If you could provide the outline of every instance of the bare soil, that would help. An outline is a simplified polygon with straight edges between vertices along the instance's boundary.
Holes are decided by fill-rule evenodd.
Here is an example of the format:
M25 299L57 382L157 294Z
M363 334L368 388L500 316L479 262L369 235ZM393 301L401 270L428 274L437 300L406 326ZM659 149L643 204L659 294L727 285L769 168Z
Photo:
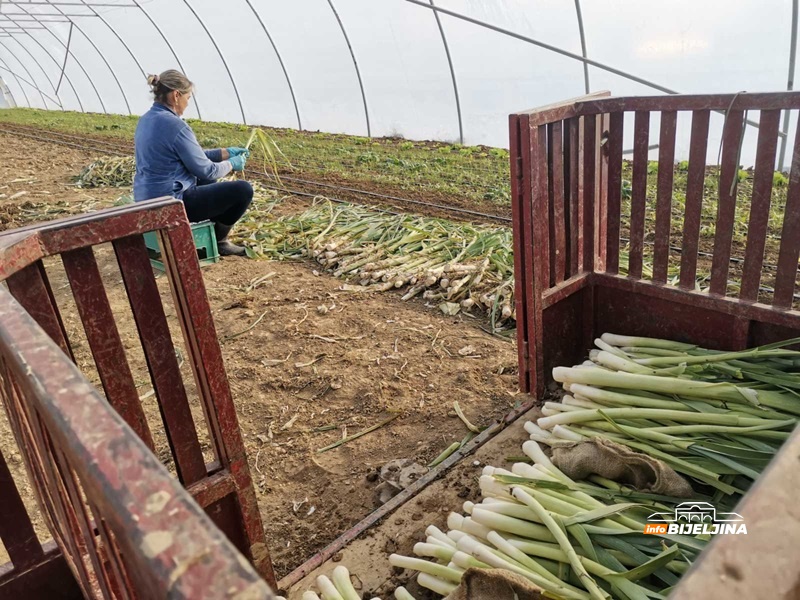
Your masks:
M356 294L340 291L340 282L306 262L275 262L230 258L204 269L205 283L234 398L275 566L280 578L379 506L375 492L374 471L393 459L408 458L424 465L468 431L453 412L453 402L458 401L470 421L483 426L508 412L517 401L516 346L482 331L483 319L466 316L447 317L418 301L402 302L396 294ZM92 156L81 151L0 134L0 206L0 230L112 204L125 189L79 190L68 183ZM136 383L154 434L161 423L137 336L111 250L100 247L96 253ZM78 362L91 380L98 379L60 262L55 258L46 264ZM32 512L36 512L31 488L25 480L24 465L2 412L0 412L0 447ZM317 453L320 448L398 414L397 418L374 432L328 452ZM175 341L180 338L165 277L158 278ZM163 435L156 435L158 453L164 460L169 453ZM33 519L42 540L50 537L37 513ZM190 394L192 390L190 369L185 364L182 369ZM250 290L252 282L271 274L260 286ZM202 411L194 405L195 421L202 423ZM207 439L200 438L210 456ZM306 201L297 199L298 210Z

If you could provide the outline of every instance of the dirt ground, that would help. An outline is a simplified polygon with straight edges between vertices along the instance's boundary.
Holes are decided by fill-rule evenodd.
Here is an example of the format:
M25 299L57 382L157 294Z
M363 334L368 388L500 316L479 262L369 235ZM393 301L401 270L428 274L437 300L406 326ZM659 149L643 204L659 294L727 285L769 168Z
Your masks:
M484 426L508 412L518 401L515 345L483 332L484 320L467 316L447 317L418 301L402 302L398 294L356 294L340 291L340 282L306 262L276 262L229 258L203 269L206 285L277 573L282 577L380 505L375 493L375 470L393 459L407 458L425 465L452 442L461 440L468 431L452 410L457 400L469 420ZM49 144L37 144L34 151L30 140L0 135L0 230L37 220L46 208L45 218L55 218L77 211L111 205L126 189L79 190L68 182L92 157L83 152ZM100 248L96 251L108 294L152 430L156 433L160 419L127 301L110 248ZM98 381L65 275L56 259L46 264L79 364L94 381ZM33 507L32 493L4 415L0 413L0 447L26 500ZM322 454L316 450L395 415L399 416L375 432ZM158 278L177 349L179 334L165 277ZM190 394L193 388L188 364L181 368ZM168 451L163 435L155 438L163 459ZM50 537L37 517L37 530L43 540ZM195 421L202 424L202 411L194 405ZM201 438L209 459L208 440ZM254 290L252 284L268 275Z
M522 455L521 445L530 438L524 429L524 423L538 418L542 414L535 408L523 415L471 455L450 469L445 476L431 484L396 510L393 514L371 528L366 533L349 544L330 560L313 570L285 591L288 599L299 598L304 591L317 590L316 577L320 575L330 576L337 565L344 565L354 574L353 579L363 597L393 598L392 593L397 586L403 585L417 598L440 598L419 585L408 570L394 569L386 558L391 553L414 557L413 546L427 537L425 531L429 524L447 532L447 517L452 512L466 514L463 508L465 502L481 502L480 488L475 482L486 465L508 468L507 457Z

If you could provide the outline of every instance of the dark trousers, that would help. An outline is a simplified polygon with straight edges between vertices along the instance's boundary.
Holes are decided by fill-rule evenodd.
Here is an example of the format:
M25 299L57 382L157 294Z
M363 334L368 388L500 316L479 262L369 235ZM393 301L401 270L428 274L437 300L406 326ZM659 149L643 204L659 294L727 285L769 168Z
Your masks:
M184 192L183 199L187 216L190 222L200 222L206 220L210 220L226 226L232 226L243 216L252 201L254 192L251 184L243 180L216 182L200 180L197 186Z

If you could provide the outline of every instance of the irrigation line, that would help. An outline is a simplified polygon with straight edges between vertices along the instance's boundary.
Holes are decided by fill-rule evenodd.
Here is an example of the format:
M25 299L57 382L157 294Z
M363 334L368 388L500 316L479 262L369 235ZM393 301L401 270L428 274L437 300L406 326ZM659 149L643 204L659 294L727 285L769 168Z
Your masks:
M477 211L411 199L362 190L337 185L318 182L297 178L285 176L280 178L291 181L303 184L339 190L352 193L356 193L378 198L396 201L410 204L426 206L461 214L466 214L483 218L496 220L511 223L511 218ZM247 171L249 174L253 171Z
M57 139L49 139L44 137L12 130L7 130L0 128L0 133L11 135L14 135L40 141L57 144L84 150L99 150L88 146ZM115 154L119 156L127 156L130 154L107 149L100 149L101 151Z

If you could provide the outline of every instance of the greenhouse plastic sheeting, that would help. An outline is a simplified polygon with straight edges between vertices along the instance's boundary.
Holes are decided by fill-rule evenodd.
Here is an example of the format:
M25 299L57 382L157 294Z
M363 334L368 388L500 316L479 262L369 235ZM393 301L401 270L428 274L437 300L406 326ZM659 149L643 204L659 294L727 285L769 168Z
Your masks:
M106 113L142 114L151 103L145 75L177 67L196 83L195 99L186 116L211 120L347 133L365 136L395 136L507 147L507 114L605 88L617 95L641 94L774 91L793 88L798 0L401 0L1 0L0 5L0 86L7 85L6 105ZM721 128L722 116L712 120L711 147ZM681 131L689 121L680 119Z

